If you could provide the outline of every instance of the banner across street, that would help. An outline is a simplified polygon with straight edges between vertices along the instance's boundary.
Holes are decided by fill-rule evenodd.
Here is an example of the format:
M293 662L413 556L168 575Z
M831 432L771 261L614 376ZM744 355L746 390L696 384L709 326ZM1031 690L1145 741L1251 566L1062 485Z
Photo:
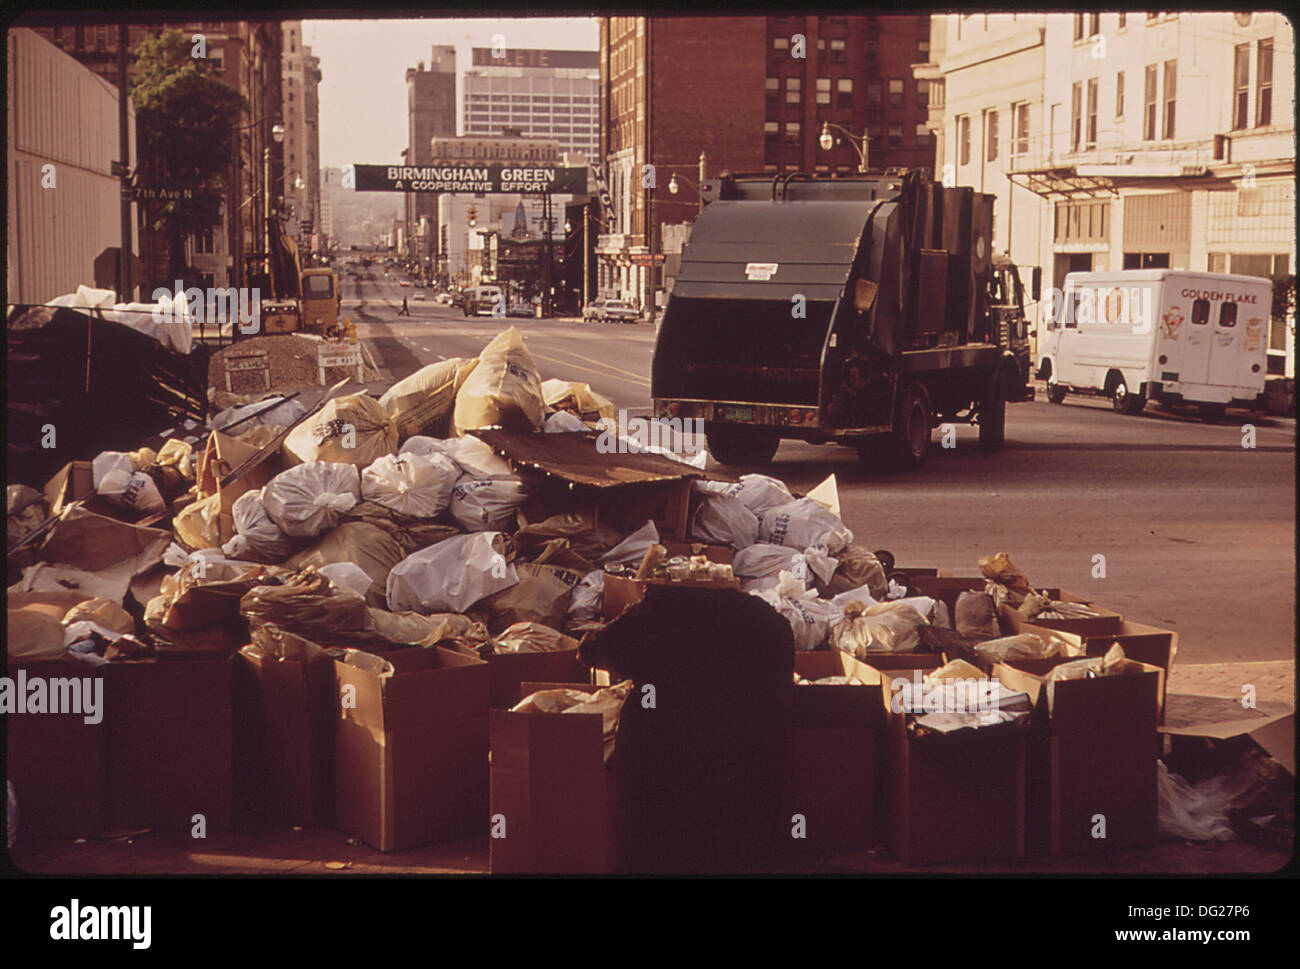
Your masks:
M394 165L354 164L357 191L432 192L524 193L549 192L557 194L585 194L587 190L587 168L546 165L510 165L494 164L480 165L457 163L416 166Z

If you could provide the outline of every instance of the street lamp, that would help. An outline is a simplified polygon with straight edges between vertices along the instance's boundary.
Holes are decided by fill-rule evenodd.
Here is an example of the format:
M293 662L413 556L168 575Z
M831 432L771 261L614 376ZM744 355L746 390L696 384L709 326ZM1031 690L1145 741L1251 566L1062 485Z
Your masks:
M263 186L264 204L264 229L268 279L271 277L271 231L272 205L270 189L271 181L271 145L265 145L263 154L264 164L264 182ZM276 122L271 129L271 135L276 144L282 143L285 131L284 126ZM272 285L272 295L276 295Z
M867 135L856 136L840 125L824 122L819 138L819 145L823 151L830 151L835 145L835 139L830 129L833 128L842 133L853 146L857 152L860 160L858 171L865 174L868 170L867 158L868 158L869 139Z

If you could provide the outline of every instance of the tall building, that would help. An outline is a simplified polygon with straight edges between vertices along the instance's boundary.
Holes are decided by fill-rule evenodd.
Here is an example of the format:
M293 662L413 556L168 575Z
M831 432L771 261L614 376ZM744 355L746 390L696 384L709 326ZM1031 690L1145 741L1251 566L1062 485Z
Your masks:
M907 16L666 18L602 17L600 64L601 134L599 157L604 166L613 208L597 242L599 295L631 299L645 306L663 301L664 276L656 259L667 247L679 251L688 227L702 203L697 185L703 153L704 174L804 171L830 177L857 171L862 161L854 142L866 135L870 168L929 166L934 151L926 124L928 90L912 76L911 65L929 53L929 16ZM824 124L835 141L829 152L819 146ZM678 192L667 188L676 173Z
M436 44L432 49L428 70L422 60L416 68L406 70L408 101L408 144L404 160L406 164L423 165L431 162L430 146L433 138L455 137L457 131L456 108L456 55L454 46ZM436 226L437 197L429 194L407 193L403 199L406 226L418 226L422 218L429 227ZM431 266L432 250L429 246L436 233L436 229L418 238L425 240L425 250L418 252L404 249L409 258L419 259L426 271ZM408 242L412 237L405 234L403 242Z
M504 49L495 52L490 48L472 48L472 65L463 75L464 135L499 135L505 126L520 130L525 136L555 140L562 150L595 158L599 143L599 54L595 51Z
M286 223L287 232L299 240L301 250L311 251L311 236L319 231L321 196L319 154L319 84L322 79L318 58L313 55L310 47L302 44L301 21L288 21L281 25L283 46L282 65L282 113L285 136L283 150L285 174L281 193L285 199L288 216Z
M281 30L276 22L194 21L128 26L128 89L138 77L136 58L140 43L172 26L191 38L202 35L203 62L211 73L246 98L246 106L236 124L219 222L185 239L184 263L192 269L193 283L208 286L249 286L253 275L265 269L266 228L263 202L267 185L282 185L283 173L282 148L272 137L271 127L281 120ZM114 85L118 84L118 29L117 25L36 26L32 30ZM173 286L167 270L171 255L166 233L152 228L156 215L150 202L135 204L140 256L145 262L148 292L156 286ZM266 149L270 148L270 179L267 175Z
M1022 266L1042 266L1045 287L1059 287L1068 272L1162 267L1279 277L1295 273L1294 34L1285 16L1273 13L950 14L933 18L933 58L916 66L917 77L931 80L931 123L938 134L935 170L996 196L994 246ZM1294 375L1294 334L1285 320L1274 320L1270 336L1269 371Z

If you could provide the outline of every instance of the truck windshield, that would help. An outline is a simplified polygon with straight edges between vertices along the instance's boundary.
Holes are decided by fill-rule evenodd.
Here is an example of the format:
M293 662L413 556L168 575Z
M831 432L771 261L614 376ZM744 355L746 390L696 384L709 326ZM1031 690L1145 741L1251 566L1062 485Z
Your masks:
M333 296L333 287L332 278L328 275L311 275L304 278L304 294L307 299L326 299Z

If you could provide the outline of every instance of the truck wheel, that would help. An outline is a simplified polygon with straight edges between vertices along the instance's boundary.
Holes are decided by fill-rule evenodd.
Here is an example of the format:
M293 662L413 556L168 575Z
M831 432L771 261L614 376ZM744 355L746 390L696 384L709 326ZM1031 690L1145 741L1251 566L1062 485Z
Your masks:
M760 465L770 461L778 448L780 440L775 433L763 428L744 425L710 422L705 424L705 432L708 449L715 460L724 465Z
M912 384L905 392L898 411L894 434L895 447L899 462L904 470L917 470L923 466L929 450L931 431L931 411L928 396L920 384Z
M872 552L882 567L886 574L894 571L896 562L893 553L887 550L882 549Z
M1198 406L1198 413L1201 420L1206 423L1216 424L1222 421L1226 414L1226 405L1218 404L1202 404Z
M1000 368L995 374L993 381L984 401L980 404L979 429L979 447L986 452L996 452L1002 448L1005 438L1006 396L1002 370Z
M1146 400L1139 394L1132 394L1128 392L1124 379L1120 376L1112 391L1112 402L1113 408L1116 412L1127 415L1135 415L1141 412L1145 406Z
M1049 382L1047 386L1047 396L1049 401L1054 404L1059 404L1063 403L1066 397L1067 393L1066 389L1058 383Z

